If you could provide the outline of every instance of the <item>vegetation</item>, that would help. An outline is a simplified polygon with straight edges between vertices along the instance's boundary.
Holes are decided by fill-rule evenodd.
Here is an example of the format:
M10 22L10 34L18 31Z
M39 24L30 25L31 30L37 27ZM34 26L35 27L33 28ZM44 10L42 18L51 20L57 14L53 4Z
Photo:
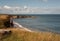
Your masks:
M41 33L35 32L30 32L22 30L15 28L11 28L13 29L9 29L13 32L11 34L5 37L5 39L3 35L2 37L3 37L1 40L4 41L60 41L60 34L56 34L49 32L51 33L47 32L39 32Z

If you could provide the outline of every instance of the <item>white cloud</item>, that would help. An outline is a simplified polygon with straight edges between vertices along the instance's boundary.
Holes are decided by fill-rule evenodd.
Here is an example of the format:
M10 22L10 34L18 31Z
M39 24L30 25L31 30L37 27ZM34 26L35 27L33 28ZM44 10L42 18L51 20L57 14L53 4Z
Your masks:
M24 9L29 8L26 6L24 6Z
M2 8L8 9L12 8L6 5Z
M30 7L25 6L23 7L17 7L19 6L14 7L6 6L2 6L4 7L0 7L1 9L0 8L0 13L4 13L17 14L58 14L56 13L60 14L60 8L42 8Z

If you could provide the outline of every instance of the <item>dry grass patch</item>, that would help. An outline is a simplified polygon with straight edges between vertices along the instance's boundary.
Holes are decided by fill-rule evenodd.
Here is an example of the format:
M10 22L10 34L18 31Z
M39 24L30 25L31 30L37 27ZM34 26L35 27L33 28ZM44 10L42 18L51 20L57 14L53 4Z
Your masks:
M35 32L30 32L22 30L16 29L13 28L12 30L11 28L12 34L4 39L1 40L6 41L60 41L60 34L56 34L49 32L39 32L41 33Z

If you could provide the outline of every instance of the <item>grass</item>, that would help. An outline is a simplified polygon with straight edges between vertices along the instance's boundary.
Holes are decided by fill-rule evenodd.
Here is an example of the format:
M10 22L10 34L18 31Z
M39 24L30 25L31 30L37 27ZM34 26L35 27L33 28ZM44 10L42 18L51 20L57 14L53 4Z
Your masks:
M8 36L7 37L2 39L2 41L60 41L60 34L57 34L49 32L38 32L40 33L36 32L30 32L22 30L16 29L13 28L12 30L12 34Z

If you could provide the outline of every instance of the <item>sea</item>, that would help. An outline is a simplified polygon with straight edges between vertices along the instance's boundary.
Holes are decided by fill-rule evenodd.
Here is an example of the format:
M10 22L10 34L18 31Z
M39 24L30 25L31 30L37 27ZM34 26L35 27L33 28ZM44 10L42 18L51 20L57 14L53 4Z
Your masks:
M14 19L14 21L27 28L34 31L38 31L41 32L39 31L48 32L60 33L60 14L24 14L28 16L29 15L30 16L34 16L36 18L22 18ZM24 15L23 13L22 15Z

